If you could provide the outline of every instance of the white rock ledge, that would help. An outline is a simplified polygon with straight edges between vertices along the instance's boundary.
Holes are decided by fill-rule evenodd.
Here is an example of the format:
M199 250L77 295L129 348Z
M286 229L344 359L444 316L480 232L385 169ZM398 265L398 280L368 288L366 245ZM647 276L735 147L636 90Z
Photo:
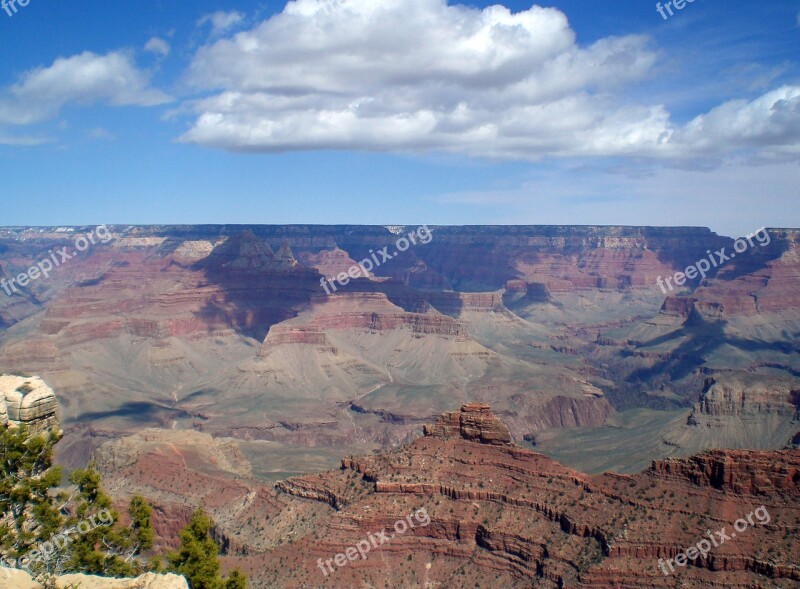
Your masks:
M162 574L148 573L134 579L117 579L78 574L65 575L56 578L56 586L60 589L67 589L71 587L78 587L82 589L189 589L187 581L184 577L172 574ZM42 585L35 581L25 572L19 570L0 568L0 586L4 589L42 589Z

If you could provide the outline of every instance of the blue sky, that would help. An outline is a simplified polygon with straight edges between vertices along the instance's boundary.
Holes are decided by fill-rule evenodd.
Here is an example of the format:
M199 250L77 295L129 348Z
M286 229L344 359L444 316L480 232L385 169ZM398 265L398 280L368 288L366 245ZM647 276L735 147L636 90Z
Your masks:
M702 225L732 236L767 227L800 227L800 36L800 1L693 1L664 21L653 2L642 0L565 0L534 5L523 2L454 4L438 0L299 0L295 2L123 2L112 0L32 0L10 17L0 9L0 175L1 225L55 225L121 223L605 224Z

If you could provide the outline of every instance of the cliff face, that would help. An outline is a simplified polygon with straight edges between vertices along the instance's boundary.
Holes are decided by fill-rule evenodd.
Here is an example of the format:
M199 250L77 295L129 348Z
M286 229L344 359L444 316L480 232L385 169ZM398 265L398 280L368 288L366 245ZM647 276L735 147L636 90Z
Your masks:
M693 420L698 421L704 418L730 418L745 417L773 413L791 419L800 416L800 390L795 389L792 382L784 382L782 386L770 386L753 377L726 378L722 376L707 380L701 397L694 411Z
M794 451L758 452L754 451L716 450L686 459L671 459L663 461L655 461L648 473L656 477L690 482L700 487L716 489L723 492L741 495L772 497L795 493L800 486L800 454Z
M684 426L667 433L665 437L669 442L682 447L713 447L758 449L781 448L797 433L800 416L800 385L793 379L771 375L767 377L754 374L722 374L706 378L699 400L693 406Z
M687 316L692 309L707 317L722 317L751 316L774 313L800 308L800 293L797 288L800 278L800 231L796 229L768 229L769 244L761 234L762 241L753 240L753 244L740 253L736 253L731 245L727 249L727 255L734 254L731 258L712 273L711 277L703 281L694 293L684 296L669 296L663 311Z
M282 480L273 487L253 478L240 442L173 430L151 431L105 445L95 457L108 485L124 495L142 494L155 505L155 526L160 546L170 546L194 506L204 505L217 524L214 534L224 548L226 564L247 572L252 589L319 587L428 587L432 586L479 587L607 588L753 587L794 588L800 580L800 546L794 540L800 530L800 451L713 451L688 458L657 461L646 471L633 475L587 475L509 442L504 424L485 404L469 403L456 412L447 412L426 428L426 435L393 452L343 458L339 469ZM733 531L736 521L751 518L746 530L666 576L658 565L688 550L712 531ZM383 532L387 539L324 575L318 565Z

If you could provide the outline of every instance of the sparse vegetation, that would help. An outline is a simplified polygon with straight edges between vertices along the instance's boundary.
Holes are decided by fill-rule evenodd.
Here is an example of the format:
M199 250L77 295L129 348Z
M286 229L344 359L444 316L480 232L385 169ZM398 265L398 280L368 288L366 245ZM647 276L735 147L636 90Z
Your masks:
M154 554L148 561L144 554L153 548L154 536L151 520L152 509L143 497L134 495L128 504L129 526L122 525L109 497L102 491L100 474L91 466L71 472L69 479L73 486L69 491L55 492L62 479L62 470L53 463L54 449L62 434L54 430L45 435L30 436L25 427L13 428L2 424L0 431L0 557L7 562L25 562L46 542L57 545L49 558L30 561L30 572L45 583L53 574L80 573L114 577L132 577L147 571L162 572L161 558ZM209 535L211 520L199 510L181 536L182 543L178 552L169 555L170 570L186 576L192 589L246 589L246 578L238 571L234 571L224 580L219 577L218 548ZM98 512L109 516L86 531L80 525L96 519ZM68 537L70 541L52 542L59 535ZM64 534L69 530L77 530L81 533Z
M210 536L212 522L202 509L198 509L193 514L189 524L180 534L181 544L177 551L168 555L169 570L185 576L189 582L191 589L246 589L246 578L237 570L232 571L226 579L222 579L219 574L220 568L217 556L220 550Z
M46 435L30 436L25 428L2 426L0 430L0 458L2 465L0 476L0 553L4 559L24 562L46 542L56 545L49 558L30 560L31 573L43 578L55 574L78 572L102 575L130 576L148 569L147 565L138 558L142 550L152 547L152 536L148 546L146 530L150 530L150 510L143 500L137 501L131 514L134 525L128 528L119 524L119 516L111 507L111 502L100 487L100 476L92 467L74 471L69 478L75 489L54 493L62 478L61 469L53 464L54 447L61 437L55 430ZM111 519L84 531L80 525L105 510ZM62 542L51 542L58 536L66 539ZM80 533L65 533L79 528Z

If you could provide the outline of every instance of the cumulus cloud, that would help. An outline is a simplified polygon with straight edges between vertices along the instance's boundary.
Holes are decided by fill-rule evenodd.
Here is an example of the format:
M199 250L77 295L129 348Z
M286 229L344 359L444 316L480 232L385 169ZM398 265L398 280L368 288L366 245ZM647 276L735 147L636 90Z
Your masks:
M119 106L152 106L167 103L172 98L158 90L150 87L148 74L136 67L130 55L125 52L112 52L105 55L98 55L88 51L71 57L56 59L51 66L38 68L25 73L18 82L0 91L0 124L15 125L26 125L40 122L55 117L64 105L71 103L82 105L101 103Z
M245 18L242 14L236 11L227 12L221 11L216 12L205 15L198 20L197 25L202 26L210 23L212 28L212 35L218 35L223 34L242 22Z
M171 49L169 43L162 39L157 37L151 37L145 45L144 49L148 52L157 54L165 57L169 55Z
M254 28L204 46L195 55L186 76L191 86L211 94L192 104L197 118L180 140L236 151L276 151L310 149L440 150L482 157L534 160L543 157L643 156L677 160L696 154L712 157L728 153L732 147L772 148L792 152L798 144L796 88L782 88L750 102L731 102L697 118L684 127L674 125L664 104L635 104L625 98L625 88L650 74L658 56L643 36L609 37L581 47L563 12L537 6L515 13L500 5L481 9L449 4L444 0L294 0L278 13Z
M681 129L676 130L667 144L676 149L686 149L692 154L717 156L725 152L748 151L749 147L760 159L780 159L800 156L800 86L784 86L750 101L738 100L729 101L694 119Z

